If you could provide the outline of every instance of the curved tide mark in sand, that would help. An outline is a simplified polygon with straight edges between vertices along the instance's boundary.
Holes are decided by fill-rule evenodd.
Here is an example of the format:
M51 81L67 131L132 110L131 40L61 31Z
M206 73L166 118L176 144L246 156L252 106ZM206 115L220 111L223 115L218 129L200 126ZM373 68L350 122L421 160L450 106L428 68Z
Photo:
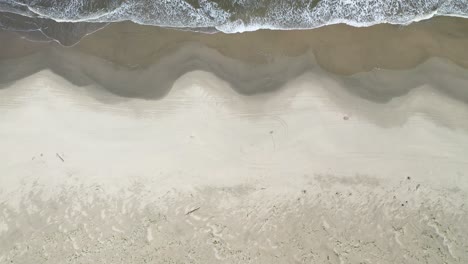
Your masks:
M443 185L454 185L465 188L463 173L468 167L466 160L468 146L467 129L468 111L466 103L454 99L428 85L414 88L406 95L393 98L387 103L374 102L350 93L346 82L321 72L310 72L288 82L286 86L275 92L247 96L238 93L227 83L210 73L197 71L187 73L175 81L171 90L166 96L157 100L126 98L110 93L96 85L76 86L48 70L44 70L0 90L3 132L8 139L10 134L17 135L25 145L23 149L10 140L3 142L5 154L4 169L28 177L35 177L31 170L52 178L62 175L82 175L81 181L100 181L91 175L111 174L111 182L122 183L160 173L171 179L180 177L180 184L188 186L206 183L244 182L252 172L261 180L274 178L281 179L284 174L298 175L319 173L381 175L385 178L405 174L425 175L428 180ZM45 150L53 153L35 158L30 157ZM15 132L17 126L27 126L33 129ZM57 158L56 153L64 154L64 161ZM14 186L22 178L11 178ZM7 155L9 148L18 150ZM132 160L132 166L127 166L126 160ZM184 167L180 168L179 161L184 162ZM143 159L133 159L134 154ZM10 183L5 177L5 187ZM29 166L20 165L24 160Z
M134 98L149 100L164 99L173 87L186 74L196 71L207 72L206 78L199 78L192 83L205 87L207 96L225 96L225 89L233 89L238 95L229 96L257 102L251 105L252 111L259 111L271 102L286 106L290 103L280 98L285 94L289 97L296 93L310 93L314 96L326 98L346 111L343 115L344 121L352 114L365 117L375 124L390 126L401 124L415 113L427 115L439 124L466 129L466 123L460 122L467 114L468 91L466 87L468 80L466 70L442 59L431 59L413 69L404 71L374 70L347 76L336 75L323 70L315 62L313 54L308 52L303 55L295 57L280 57L267 64L249 63L223 56L219 51L203 46L198 43L188 43L146 67L129 68L112 63L99 58L70 50L53 49L25 57L0 62L1 76L4 88L15 86L15 81L45 69L49 70L63 77L74 85L81 87L84 92L105 104L114 104ZM237 107L229 101L219 103L224 107ZM285 91L285 87L303 87ZM240 103L237 108L245 107Z

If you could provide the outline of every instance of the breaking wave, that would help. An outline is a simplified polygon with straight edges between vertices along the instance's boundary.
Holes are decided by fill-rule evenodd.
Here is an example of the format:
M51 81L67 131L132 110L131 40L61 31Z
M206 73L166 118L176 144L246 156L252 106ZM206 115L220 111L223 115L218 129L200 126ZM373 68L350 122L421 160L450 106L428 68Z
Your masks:
M468 0L305 0L285 1L263 0L0 0L0 24L2 28L22 30L43 30L63 23L80 24L85 21L87 26L80 25L78 30L72 26L67 26L67 30L71 30L76 35L92 32L106 23L125 21L130 21L140 24L165 27L184 28L209 32L218 31L229 33L252 31L260 29L310 29L332 24L343 23L358 27L363 27L381 23L400 24L406 24L436 16L449 16L468 17ZM15 15L19 15L23 19L18 19ZM54 38L54 34L45 34ZM89 24L99 24L90 27Z

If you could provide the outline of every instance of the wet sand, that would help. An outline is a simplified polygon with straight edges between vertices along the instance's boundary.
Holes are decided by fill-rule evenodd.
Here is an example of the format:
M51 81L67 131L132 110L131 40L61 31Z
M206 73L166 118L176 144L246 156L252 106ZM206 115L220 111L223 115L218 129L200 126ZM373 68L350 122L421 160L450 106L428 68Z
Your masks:
M53 43L32 43L6 32L1 32L0 79L0 232L0 263L282 263L467 263L468 213L466 207L468 188L468 52L468 22L462 19L438 18L404 27L383 25L367 28L356 28L340 25L308 31L264 31L232 35L210 35L139 26L129 23L111 25L85 38L74 47L66 48Z

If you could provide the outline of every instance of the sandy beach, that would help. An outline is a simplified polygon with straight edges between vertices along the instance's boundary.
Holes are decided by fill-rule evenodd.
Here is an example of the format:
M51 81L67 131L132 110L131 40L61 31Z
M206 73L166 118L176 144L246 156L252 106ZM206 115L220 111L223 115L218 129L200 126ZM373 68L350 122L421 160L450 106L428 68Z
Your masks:
M304 31L260 31L237 34L206 34L138 25L128 22L112 24L84 38L73 47L64 47L54 42L31 42L22 34L0 31L0 263L468 263L468 51L468 20L442 17L405 26L383 24L365 28L337 25Z

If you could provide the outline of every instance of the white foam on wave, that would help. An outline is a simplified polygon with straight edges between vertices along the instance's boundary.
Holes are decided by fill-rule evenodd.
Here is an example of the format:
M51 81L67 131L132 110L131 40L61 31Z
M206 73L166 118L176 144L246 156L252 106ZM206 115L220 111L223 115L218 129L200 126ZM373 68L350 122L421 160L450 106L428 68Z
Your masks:
M106 8L93 10L88 0L78 0L58 2L57 6L47 7L31 3L29 4L8 0L0 5L0 10L11 12L25 16L51 19L57 22L117 22L129 20L139 24L177 28L213 28L225 33L238 33L263 29L286 30L315 28L329 25L342 23L356 27L366 27L383 23L404 25L438 16L468 17L468 0L448 1L441 3L437 0L423 0L416 3L410 0L390 1L360 0L321 0L313 7L311 3L298 7L288 2L278 2L274 5L246 0L232 0L231 5L239 9L226 11L218 3L207 0L199 0L198 5L194 6L183 0L163 1L141 1L131 0L120 3L110 2ZM264 9L263 15L258 15L258 11Z

